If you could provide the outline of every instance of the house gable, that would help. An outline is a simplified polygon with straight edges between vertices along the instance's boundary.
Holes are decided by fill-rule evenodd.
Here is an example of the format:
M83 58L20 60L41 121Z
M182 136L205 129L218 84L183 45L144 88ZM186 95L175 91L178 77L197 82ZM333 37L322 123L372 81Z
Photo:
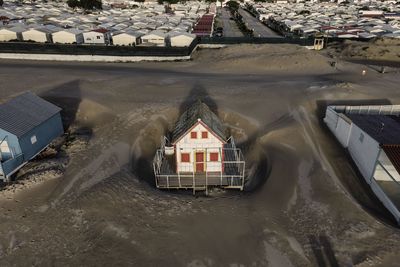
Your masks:
M212 137L216 139L221 142L221 144L227 143L226 142L226 140L225 140L220 136L214 132L200 119L195 123L195 124L184 133L177 139L173 142L174 145L178 144L181 140L187 138L194 139L192 138L191 137L191 133L196 129L197 134L197 138L195 139L205 139L203 138L202 137L202 132L204 131L200 131L197 129L199 125L200 126L199 129L205 129L203 130L209 134L206 135L208 135L207 139Z
M222 146L226 141L216 134L205 124L200 120L196 123L178 139L174 142L174 145L178 145L183 143L187 143L195 147L196 147L201 144L210 143L218 144L218 146ZM204 138L203 132L207 132L207 138ZM194 138L192 137L192 133L196 133L196 137Z
M172 143L174 144L184 135L199 122L205 127L213 134L217 136L225 143L225 128L223 124L216 114L213 113L208 106L200 101L195 103L182 114L178 120L172 133Z

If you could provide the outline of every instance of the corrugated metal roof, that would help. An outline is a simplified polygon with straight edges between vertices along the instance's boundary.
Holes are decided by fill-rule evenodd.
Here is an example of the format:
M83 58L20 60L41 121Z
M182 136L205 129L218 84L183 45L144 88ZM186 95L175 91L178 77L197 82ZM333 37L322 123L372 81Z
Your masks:
M30 92L26 92L0 105L0 128L13 134L19 137L23 135L61 111L61 109Z
M350 118L352 122L373 138L380 144L384 145L391 144L400 144L400 117L392 115L367 115L349 114L345 115Z
M226 139L225 132L225 128L220 120L217 115L213 113L207 105L199 100L183 113L176 124L172 134L172 142L175 142L183 135L200 119L205 124L219 137L224 140Z
M399 174L400 172L400 145L383 145L381 146L385 153L388 157Z

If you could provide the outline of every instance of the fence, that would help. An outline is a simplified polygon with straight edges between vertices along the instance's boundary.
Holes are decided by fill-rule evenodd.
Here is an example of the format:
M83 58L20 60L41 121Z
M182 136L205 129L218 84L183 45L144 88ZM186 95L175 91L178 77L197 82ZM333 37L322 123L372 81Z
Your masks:
M243 43L252 44L281 44L285 43L292 44L296 44L304 46L312 46L314 43L314 38L301 38L279 37L198 37L187 47L164 47L128 46L98 45L57 44L24 42L0 42L0 53L38 54L76 55L88 55L111 56L126 56L173 57L177 57L190 56L198 44L239 44Z
M291 44L296 44L304 46L309 46L314 45L314 38L299 38L277 37L252 37L246 36L248 37L202 37L199 42L201 44L239 44L243 43L252 44L282 44L286 43Z
M157 47L135 46L122 46L100 45L88 45L66 44L61 44L18 42L0 42L0 53L10 53L33 54L47 54L70 55L88 55L111 56L151 56L155 57L158 56L167 57L190 56L199 41L196 39L187 47Z

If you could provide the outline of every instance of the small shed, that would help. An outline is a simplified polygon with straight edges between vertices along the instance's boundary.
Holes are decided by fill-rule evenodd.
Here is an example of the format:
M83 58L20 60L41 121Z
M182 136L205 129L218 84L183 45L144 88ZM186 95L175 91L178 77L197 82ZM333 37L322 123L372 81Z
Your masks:
M55 138L63 134L63 127L60 113L62 109L29 92L20 95L0 105L0 180L8 181L10 177L25 164L46 148Z
M185 32L172 32L174 33L170 33L169 36L171 46L176 47L186 47L190 46L193 41L196 37L196 35Z
M54 33L53 34L53 41L54 43L71 44L76 43L74 44L79 44L83 43L84 39L83 38L83 33L81 30L75 29L68 29L64 30L61 30Z
M126 31L128 32L123 32L115 35L112 37L114 46L115 45L124 46L129 46L136 45L140 43L140 38L143 34L137 32L131 31Z
M8 28L10 29L5 28L1 29L0 30L0 41L5 41L5 42L9 41L18 40L20 36L19 35L22 31L22 29L21 28L19 32L17 29Z
M47 30L49 29L42 28L38 28L36 29L28 29L22 32L22 39L25 41L32 41L42 43L51 43L52 41L51 31Z
M141 37L142 43L143 45L150 46L165 46L165 42L166 36L164 32L160 31L152 31L146 34Z
M19 25L9 28L5 28L1 30L0 31L0 40L3 41L12 41L16 40L21 41L22 39L22 32L26 30L25 28Z
M100 28L102 29L98 29L86 32L83 33L84 41L84 43L89 44L109 44L110 42L110 33L108 30L104 29Z

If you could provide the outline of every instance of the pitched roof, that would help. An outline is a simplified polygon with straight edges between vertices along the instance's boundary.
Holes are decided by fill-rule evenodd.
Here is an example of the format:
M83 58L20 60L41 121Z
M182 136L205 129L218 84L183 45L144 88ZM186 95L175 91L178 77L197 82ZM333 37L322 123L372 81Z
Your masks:
M392 115L367 115L349 114L345 115L350 118L353 123L355 124L374 139L381 145L394 144L400 144L400 117Z
M61 109L30 92L26 92L0 105L0 128L19 137L23 135L61 111Z
M223 140L227 139L226 138L225 133L225 128L221 121L215 113L213 113L207 105L199 100L195 103L182 114L178 120L172 133L172 142L174 143L188 131L197 123L199 119L215 134Z

